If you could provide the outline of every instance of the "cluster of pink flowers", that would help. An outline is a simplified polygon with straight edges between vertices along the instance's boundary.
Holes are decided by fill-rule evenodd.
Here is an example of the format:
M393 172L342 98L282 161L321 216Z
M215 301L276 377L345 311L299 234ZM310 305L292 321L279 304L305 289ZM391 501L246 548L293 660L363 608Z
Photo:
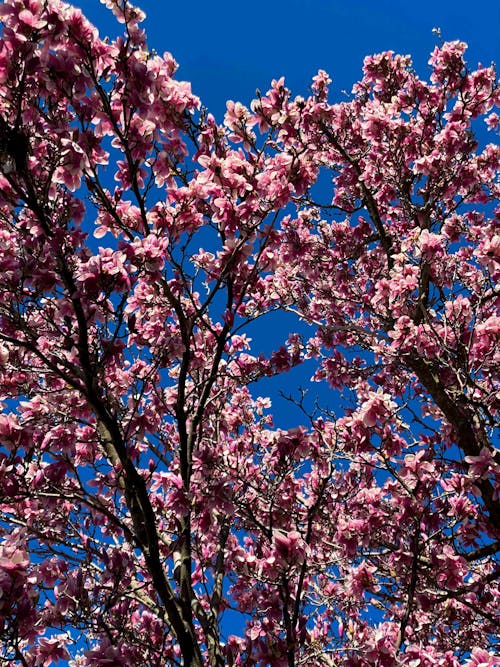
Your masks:
M492 66L467 69L463 42L444 43L432 52L430 82L417 77L409 57L388 52L368 57L349 101L329 103L330 77L322 70L313 79L311 96L293 98L282 77L248 106L229 100L222 125L203 111L189 84L175 79L176 60L149 51L141 24L144 14L126 0L103 2L125 27L124 37L104 41L79 10L59 0L6 0L0 8L0 391L0 660L17 667L68 661L72 667L106 667L149 664L272 666L492 667L498 663L494 638L498 633L500 514L500 454L498 449L500 232L498 171L500 150L473 137L479 117L495 132L499 89ZM313 201L318 174L328 174L332 188L327 213ZM279 384L297 424L283 423L279 402L260 395ZM302 366L310 387L294 392L297 367ZM239 618L227 637L226 617Z

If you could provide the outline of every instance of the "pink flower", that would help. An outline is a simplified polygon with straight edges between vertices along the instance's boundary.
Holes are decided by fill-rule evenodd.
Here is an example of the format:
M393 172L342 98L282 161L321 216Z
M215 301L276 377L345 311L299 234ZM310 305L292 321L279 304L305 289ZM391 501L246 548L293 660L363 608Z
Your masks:
M39 29L45 26L46 22L42 19L38 18L28 9L25 9L20 12L18 16L20 21L26 25L33 29Z
M4 571L12 574L25 571L29 564L29 557L27 552L21 549L8 550L4 547L0 547L0 568Z
M488 128L488 130L497 130L499 126L500 120L500 119L497 113L492 113L486 117L485 121Z
M39 666L46 667L60 660L67 660L70 656L65 646L69 638L65 635L57 635L49 638L41 637L38 641L34 651L32 652L36 655L35 660L35 665Z
M473 648L470 659L465 663L465 667L496 667L500 664L498 660L498 656L496 656L483 649L477 648Z
M478 456L466 456L465 460L469 465L469 474L475 477L486 479L491 472L493 468L498 468L498 466L495 462L492 451L488 448L484 447Z
M283 564L300 564L304 559L306 554L307 548L299 532L294 531L285 532L277 529L273 534L273 544L275 553L279 561Z
M377 392L368 392L368 397L362 404L359 413L365 426L372 427L377 424L378 419L385 419L389 418L393 410L397 407L395 402L391 398L391 397L383 392L382 388L378 388Z

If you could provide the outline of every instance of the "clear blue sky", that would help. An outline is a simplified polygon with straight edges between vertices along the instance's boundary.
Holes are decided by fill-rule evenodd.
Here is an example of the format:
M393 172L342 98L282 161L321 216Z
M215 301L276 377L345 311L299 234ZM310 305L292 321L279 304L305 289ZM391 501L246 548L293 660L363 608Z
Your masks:
M255 88L266 90L271 79L283 76L294 94L306 94L311 78L319 68L327 70L334 82L334 93L350 89L359 76L364 55L390 49L400 53L411 54L420 76L426 77L428 56L437 41L431 28L440 27L445 40L460 39L468 43L470 48L468 58L470 64L500 62L500 2L496 0L420 0L416 2L396 0L257 0L253 2L238 0L189 0L185 2L162 0L138 0L136 4L147 13L146 27L150 47L161 53L166 50L172 53L180 65L178 77L192 82L194 92L200 96L204 105L220 120L225 109L225 100L232 99L248 103L255 95ZM102 36L116 34L117 28L110 19L110 12L97 0L76 0L75 2L99 28Z

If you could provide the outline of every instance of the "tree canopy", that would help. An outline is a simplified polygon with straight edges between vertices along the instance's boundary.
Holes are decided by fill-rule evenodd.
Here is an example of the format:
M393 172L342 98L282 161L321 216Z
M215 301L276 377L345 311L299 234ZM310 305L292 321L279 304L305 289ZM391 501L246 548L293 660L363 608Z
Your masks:
M428 80L419 78L409 56L387 52L365 58L362 76L349 97L330 102L328 74L319 70L308 97L293 97L281 78L247 107L231 100L219 124L184 82L175 78L176 60L148 49L140 11L125 0L105 1L124 29L116 40L102 39L80 10L58 0L5 0L0 7L0 430L0 664L33 667L61 661L73 667L245 666L249 667L488 666L499 665L500 488L499 413L500 269L499 146L489 141L498 129L499 87L493 66L468 69L464 42L441 42L430 55ZM264 388L272 376L295 404L296 425L282 427ZM313 371L308 395L291 386L289 371L305 362ZM250 338L257 321L265 329L272 352L257 349ZM293 323L286 341L272 325L281 312Z

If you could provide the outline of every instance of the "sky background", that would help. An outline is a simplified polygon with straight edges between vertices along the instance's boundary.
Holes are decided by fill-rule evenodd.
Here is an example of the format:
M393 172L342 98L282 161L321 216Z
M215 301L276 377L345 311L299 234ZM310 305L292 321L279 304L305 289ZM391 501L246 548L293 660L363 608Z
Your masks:
M458 39L469 43L469 66L500 61L500 2L493 0L421 0L417 2L382 0L263 0L190 0L186 2L158 0L137 0L136 4L147 13L145 26L149 39L149 47L160 53L170 51L180 65L178 77L192 82L193 90L218 120L222 119L227 98L248 103L255 97L256 87L264 93L272 79L283 76L294 94L305 94L318 69L325 69L333 80L332 92L335 98L340 98L342 89L349 91L360 77L363 57L386 50L412 55L416 70L423 79L428 75L427 59L437 40L432 28L440 27L444 41ZM98 27L102 36L122 32L109 11L97 0L76 0L77 4Z

